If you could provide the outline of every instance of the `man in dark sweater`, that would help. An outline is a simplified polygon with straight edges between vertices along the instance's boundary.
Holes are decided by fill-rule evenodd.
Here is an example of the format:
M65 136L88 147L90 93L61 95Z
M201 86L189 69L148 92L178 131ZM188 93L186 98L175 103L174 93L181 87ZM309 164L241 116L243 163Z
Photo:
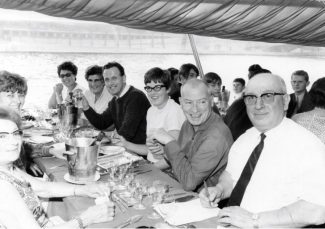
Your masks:
M84 114L93 126L101 130L108 128L110 125L114 124L118 134L124 137L126 140L136 144L145 144L146 140L146 114L150 104L145 94L132 86L126 84L126 78L124 69L118 62L110 62L104 66L103 74L106 86L108 90L114 97L109 103L107 109L101 114L96 113L89 105L86 99L83 97L83 106Z

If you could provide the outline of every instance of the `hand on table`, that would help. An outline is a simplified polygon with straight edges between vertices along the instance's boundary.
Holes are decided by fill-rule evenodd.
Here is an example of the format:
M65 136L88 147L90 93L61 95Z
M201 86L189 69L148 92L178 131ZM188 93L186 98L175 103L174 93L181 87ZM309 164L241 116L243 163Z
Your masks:
M209 208L213 208L218 206L218 202L221 200L222 196L222 191L219 187L215 186L216 187L208 187L208 192L207 194L206 189L202 189L199 194L200 200L203 207Z
M163 145L156 141L156 140L148 138L146 141L146 144L148 148L149 152L155 155L163 155L164 153L164 149Z
M253 228L254 224L252 216L253 214L242 208L238 206L233 206L231 207L226 207L220 210L218 217L218 223L219 223L224 226L229 226L243 228Z

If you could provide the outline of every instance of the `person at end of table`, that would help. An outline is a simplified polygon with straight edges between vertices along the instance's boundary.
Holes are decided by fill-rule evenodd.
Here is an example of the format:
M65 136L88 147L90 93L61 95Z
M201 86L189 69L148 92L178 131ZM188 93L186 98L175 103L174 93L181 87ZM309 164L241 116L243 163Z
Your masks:
M90 207L78 216L60 225L55 226L47 216L45 211L41 204L39 197L49 198L53 197L84 196L93 198L110 195L110 190L106 184L91 184L82 186L59 182L48 182L32 177L25 172L14 165L14 163L19 157L22 141L21 121L19 115L14 111L7 107L0 107L0 183L1 187L0 192L0 212L5 211L11 218L0 219L0 223L9 225L15 228L83 228L92 224L113 220L114 214L114 204L107 199L104 203Z
M0 106L5 106L9 107L14 110L19 114L21 114L22 107L23 107L28 90L28 86L25 78L17 74L6 71L0 71ZM46 156L57 156L53 150L50 146L45 146L42 144L31 144L24 141L23 145L21 150L20 159L16 161L16 165L20 168L25 170L29 173L35 176L40 176L44 174L34 161L33 163L33 158L37 157Z
M162 128L158 129L153 133L152 138L164 145L164 149L167 159L170 163L173 172L175 176L182 185L185 191L199 191L203 186L204 180L210 185L214 185L217 183L219 176L226 167L228 152L233 142L231 134L227 126L225 125L220 116L212 112L212 107L213 99L208 87L202 80L196 79L190 79L181 87L181 96L180 100L182 109L187 119L182 126L178 139L176 140Z
M175 140L178 138L181 127L185 119L184 113L178 104L173 100L169 98L168 94L170 87L171 80L167 71L156 67L146 72L144 79L145 89L150 102L152 106L148 109L147 116L147 135L149 138L155 129L162 128L172 136ZM159 169L164 169L169 167L163 157L152 153L159 151L163 154L163 147L155 142L148 140L146 144L135 144L128 141L121 137L121 141L118 145L124 146L126 149L141 155L147 155L147 160L152 161Z
M78 69L76 65L70 61L66 61L61 64L57 67L57 74L61 81L61 83L56 84L53 88L53 92L49 100L48 104L48 108L52 109L56 108L58 104L61 104L70 99L69 97L69 93L74 91L78 89L82 91L86 90L82 87L76 82Z
M292 117L292 120L314 133L317 137L319 137L324 144L325 144L325 77L323 77L314 82L309 92L308 93L311 100L315 107L313 110L297 114Z
M273 227L302 227L310 225L325 224L325 182L324 178L325 172L325 146L315 135L285 116L290 98L287 92L284 80L279 76L268 73L255 75L248 83L243 96L247 109L248 116L254 125L236 140L230 150L227 167L220 177L216 185L200 192L201 203L206 207L215 207L220 200L229 198L227 206L220 210L217 223L225 226L246 228Z
M109 102L108 107L102 114L98 114L89 104L89 103L83 95L82 104L84 113L89 122L97 129L104 130L113 124L115 126L117 133L128 141L137 144L146 144L146 117L147 111L150 106L150 104L145 94L141 91L127 84L126 83L126 77L124 67L120 64L116 62L108 62L103 68L103 73L105 84L109 92L114 98Z
M292 88L294 91L294 93L290 94L290 101L287 112L286 116L289 118L296 114L312 110L314 106L307 91L307 87L308 87L310 83L309 80L309 76L307 72L303 70L298 70L294 72L293 72L291 76L291 82Z

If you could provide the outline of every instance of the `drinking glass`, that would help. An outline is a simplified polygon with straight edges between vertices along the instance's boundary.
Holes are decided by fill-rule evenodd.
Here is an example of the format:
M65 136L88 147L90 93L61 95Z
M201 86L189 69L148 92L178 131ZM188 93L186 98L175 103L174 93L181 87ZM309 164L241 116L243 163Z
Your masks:
M154 180L152 187L150 188L148 193L151 195L152 201L152 206L153 210L151 214L150 214L146 216L151 219L157 219L161 216L154 211L154 206L155 206L162 203L163 202L165 193L168 191L168 185L158 180L156 180L155 182Z
M146 186L140 183L136 183L136 187L137 186L135 190L134 197L138 200L138 204L137 202L133 207L138 210L143 210L147 208L143 205L142 201L143 203L143 198L146 194L146 188L145 188Z

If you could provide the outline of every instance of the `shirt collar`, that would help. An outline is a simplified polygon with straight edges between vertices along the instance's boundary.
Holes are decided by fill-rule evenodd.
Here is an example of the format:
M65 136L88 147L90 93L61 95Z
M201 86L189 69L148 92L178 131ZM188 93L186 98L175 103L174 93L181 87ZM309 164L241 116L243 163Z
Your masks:
M129 89L130 87L130 85L126 84L124 88L119 96L116 96L116 98L120 98L124 96Z

